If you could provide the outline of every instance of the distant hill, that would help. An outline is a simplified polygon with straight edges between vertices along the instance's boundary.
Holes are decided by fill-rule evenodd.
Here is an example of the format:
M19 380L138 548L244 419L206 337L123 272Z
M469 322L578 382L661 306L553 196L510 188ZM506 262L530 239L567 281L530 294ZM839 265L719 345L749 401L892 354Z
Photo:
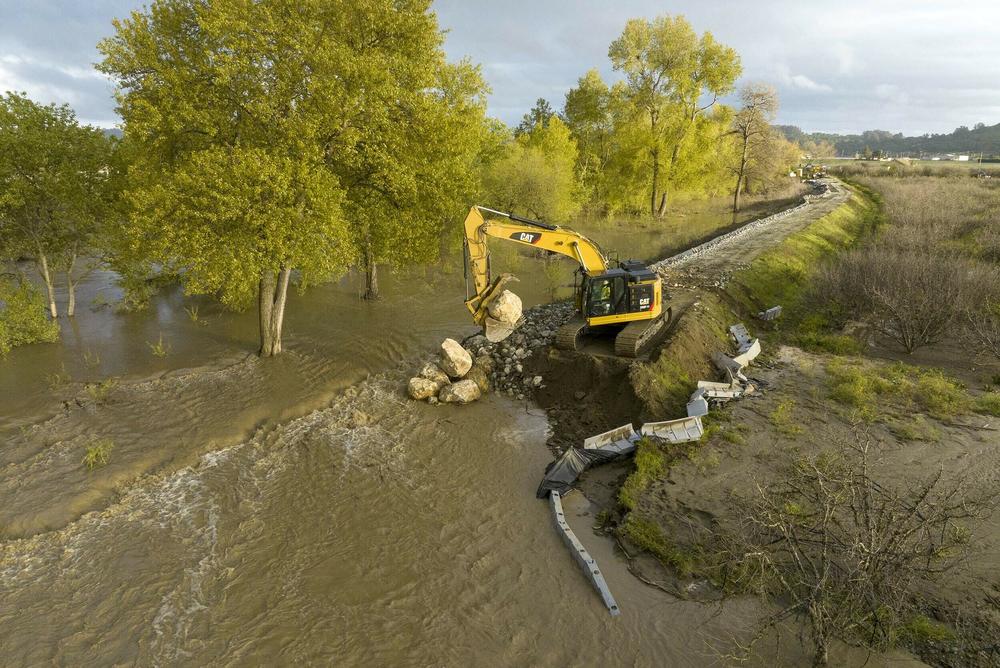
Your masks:
M971 129L963 125L949 134L927 134L920 136L905 136L901 133L893 133L881 130L870 130L860 134L846 135L823 133L807 133L795 126L775 126L790 140L798 142L829 142L836 147L837 155L849 157L865 152L866 147L874 151L882 151L894 156L920 157L929 155L953 153L978 154L982 152L985 157L1000 158L1000 123L990 126L980 123Z
M122 130L117 128L104 128L102 130L106 137L113 137L117 139L121 139L123 135Z

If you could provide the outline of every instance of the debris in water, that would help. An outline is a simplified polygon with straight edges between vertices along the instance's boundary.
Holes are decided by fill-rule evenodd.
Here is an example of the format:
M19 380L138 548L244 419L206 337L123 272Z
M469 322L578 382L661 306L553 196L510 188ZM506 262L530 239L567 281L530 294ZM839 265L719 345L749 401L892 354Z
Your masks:
M559 492L553 491L550 496L550 502L556 526L561 536L593 585L601 596L611 615L618 616L621 612L596 562L589 554L566 522Z

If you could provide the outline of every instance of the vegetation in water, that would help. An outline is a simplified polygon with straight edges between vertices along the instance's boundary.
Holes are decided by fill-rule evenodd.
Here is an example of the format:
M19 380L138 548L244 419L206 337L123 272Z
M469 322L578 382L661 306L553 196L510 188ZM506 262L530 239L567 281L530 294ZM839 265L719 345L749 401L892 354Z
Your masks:
M17 346L39 342L55 342L59 337L59 327L57 323L47 318L45 314L46 305L42 294L27 281L10 279L0 276L0 358Z
M82 462L88 471L107 465L114 447L113 441L109 439L100 439L92 442L86 447L85 453Z

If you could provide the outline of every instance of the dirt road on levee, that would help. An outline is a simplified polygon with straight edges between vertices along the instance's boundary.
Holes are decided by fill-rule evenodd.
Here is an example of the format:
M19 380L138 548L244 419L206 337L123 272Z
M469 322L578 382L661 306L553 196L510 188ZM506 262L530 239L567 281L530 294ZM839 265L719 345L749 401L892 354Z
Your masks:
M665 277L669 285L680 276L685 277L680 283L685 287L716 287L734 271L740 269L765 251L773 247L790 235L798 232L850 199L850 193L842 183L833 179L817 180L814 193L806 196L804 203L792 209L749 223L734 231L711 240L696 247L655 263L653 267Z

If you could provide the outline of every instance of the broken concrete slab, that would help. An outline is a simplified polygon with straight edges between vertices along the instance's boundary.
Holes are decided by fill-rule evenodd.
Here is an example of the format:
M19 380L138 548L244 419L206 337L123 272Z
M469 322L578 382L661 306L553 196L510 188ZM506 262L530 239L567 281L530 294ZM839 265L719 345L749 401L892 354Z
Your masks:
M735 341L740 352L746 349L751 344L752 340L746 327L741 323L730 326L729 330Z
M687 404L686 408L688 417L700 417L708 414L709 408L707 399L703 396L699 396L696 398L692 398Z
M612 616L620 615L620 610L595 559L589 554L570 527L566 521L561 499L561 494L554 490L550 495L550 503L556 527L561 536L587 577L598 592Z
M758 313L757 316L760 320L766 321L770 321L776 319L781 315L782 311L782 306L778 305Z
M583 446L586 449L595 449L617 441L627 441L638 440L638 436L630 422L621 426L597 435L585 439Z
M726 355L720 352L714 352L712 355L712 360L718 369L724 373L729 372L732 377L738 377L741 372L744 365L743 365Z
M739 353L736 357L732 358L733 361L740 365L741 369L749 365L749 363L759 355L761 351L761 347L759 339L754 339L749 347Z
M699 440L705 432L699 416L684 418L643 424L640 430L643 436L650 436L674 443L686 442Z

